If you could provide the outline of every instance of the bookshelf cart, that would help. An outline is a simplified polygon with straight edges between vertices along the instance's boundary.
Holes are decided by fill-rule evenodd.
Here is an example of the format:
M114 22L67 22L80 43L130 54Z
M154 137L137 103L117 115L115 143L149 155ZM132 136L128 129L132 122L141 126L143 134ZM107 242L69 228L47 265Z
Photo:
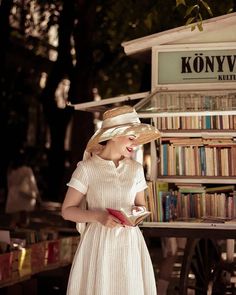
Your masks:
M124 51L129 55L150 57L151 69L151 94L135 105L140 117L144 119L151 119L158 129L163 133L158 145L151 143L151 181L158 183L166 183L176 186L179 192L187 185L203 188L232 186L232 191L223 196L219 190L217 199L230 201L235 198L236 173L235 168L235 149L236 127L234 123L236 112L236 79L235 72L227 62L231 63L231 58L235 59L236 39L235 35L231 34L232 28L236 26L236 13L229 15L213 18L203 22L203 31L193 30L186 26L173 29L123 43ZM221 276L225 274L235 276L235 266L233 262L234 244L236 237L236 225L233 221L221 222L213 218L207 222L193 222L191 216L197 217L195 221L204 215L236 217L234 206L229 205L227 213L217 212L217 208L223 208L215 202L213 206L206 206L202 208L198 201L191 207L191 215L188 208L190 202L187 195L178 193L180 208L179 217L183 217L183 221L163 222L159 215L154 216L153 222L145 222L142 227L145 237L187 237L187 243L185 247L179 285L179 295L187 295L190 288L195 295L216 294L235 294L235 285L227 282L221 284ZM227 253L232 255L228 261L222 259L223 253L219 247L219 240L227 241ZM200 200L206 203L206 192L200 191ZM222 68L218 66L216 60L222 61Z

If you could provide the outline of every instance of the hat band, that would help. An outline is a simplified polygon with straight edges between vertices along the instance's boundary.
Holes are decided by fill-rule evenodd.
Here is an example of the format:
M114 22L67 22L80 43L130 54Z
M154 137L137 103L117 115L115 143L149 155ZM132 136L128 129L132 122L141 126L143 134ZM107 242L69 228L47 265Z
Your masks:
M129 124L140 123L140 121L138 117L136 112L135 111L133 112L127 113L119 115L116 116L112 118L109 118L105 119L102 123L102 127L100 128L110 128L119 125Z

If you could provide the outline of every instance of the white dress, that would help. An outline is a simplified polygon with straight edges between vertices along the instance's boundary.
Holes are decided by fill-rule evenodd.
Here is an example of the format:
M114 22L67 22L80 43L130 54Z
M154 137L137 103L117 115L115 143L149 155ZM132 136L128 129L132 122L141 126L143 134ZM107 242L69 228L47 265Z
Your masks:
M67 291L67 295L156 295L156 288L153 268L149 253L139 227L116 227L112 229L104 226L99 223L91 223L86 226L85 231L82 236L72 264ZM89 209L104 209L109 207L118 209L122 207L129 208L134 204L134 200L137 192L144 190L146 187L142 164L130 159L125 159L120 162L117 168L112 161L107 161L95 155L88 160L79 163L70 180L71 181L67 184L85 194Z

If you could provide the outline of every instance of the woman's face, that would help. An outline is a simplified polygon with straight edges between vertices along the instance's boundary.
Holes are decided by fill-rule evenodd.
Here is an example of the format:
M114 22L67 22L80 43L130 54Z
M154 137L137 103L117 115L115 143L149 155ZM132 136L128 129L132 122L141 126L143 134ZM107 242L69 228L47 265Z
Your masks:
M133 152L135 147L137 146L136 141L136 137L133 135L129 135L131 136L125 136L115 137L113 140L113 141L115 144L115 148L117 152L121 155L125 157L129 157L131 156Z

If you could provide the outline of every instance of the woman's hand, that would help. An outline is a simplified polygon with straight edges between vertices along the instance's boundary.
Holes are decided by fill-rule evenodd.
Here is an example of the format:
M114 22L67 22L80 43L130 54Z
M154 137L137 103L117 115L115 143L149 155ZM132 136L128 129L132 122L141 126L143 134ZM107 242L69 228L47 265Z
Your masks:
M117 226L121 226L121 224L120 220L109 214L109 213L105 211L101 211L100 213L99 211L98 218L98 222L102 224L104 226L111 228L113 228Z

